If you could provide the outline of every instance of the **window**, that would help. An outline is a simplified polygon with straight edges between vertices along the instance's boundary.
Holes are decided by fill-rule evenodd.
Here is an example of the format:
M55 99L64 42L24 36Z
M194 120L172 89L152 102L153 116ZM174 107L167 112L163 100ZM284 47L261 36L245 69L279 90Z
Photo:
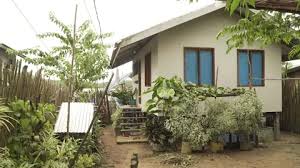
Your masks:
M261 79L264 78L264 51L260 50L239 50L237 51L238 55L238 86L249 86L251 80L251 85L254 86L264 86L264 80Z
M213 85L214 83L214 49L210 48L185 48L184 51L184 77L186 82L191 82L196 84L205 85Z
M146 55L145 58L145 86L151 86L151 53L150 53Z

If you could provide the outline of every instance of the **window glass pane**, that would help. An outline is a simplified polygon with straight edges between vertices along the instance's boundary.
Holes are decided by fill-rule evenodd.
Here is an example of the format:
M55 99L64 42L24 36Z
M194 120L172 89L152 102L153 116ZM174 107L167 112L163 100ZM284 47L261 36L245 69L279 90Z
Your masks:
M198 83L198 79L197 58L198 57L197 50L193 49L186 49L185 52L185 81L187 82L191 82L196 84Z
M248 56L247 51L238 51L239 63L238 68L239 80L239 84L242 86L247 86L248 84L248 77L249 73L248 66Z
M213 54L211 50L200 50L200 79L201 79L200 83L204 85L213 85Z
M263 78L263 55L261 51L252 51L251 54L251 62L252 66L251 64L252 70L251 68L252 73L252 77L255 78ZM263 80L259 79L253 79L252 82L253 85L261 85L263 84Z

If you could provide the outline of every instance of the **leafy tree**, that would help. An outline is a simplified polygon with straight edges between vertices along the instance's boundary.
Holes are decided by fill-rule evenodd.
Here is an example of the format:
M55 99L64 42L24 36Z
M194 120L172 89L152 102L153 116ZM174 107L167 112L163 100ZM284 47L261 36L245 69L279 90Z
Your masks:
M231 15L240 7L246 10L245 11L246 16L248 16L250 12L249 8L255 8L257 2L259 2L266 3L264 6L265 10L266 9L272 10L277 8L278 11L281 7L280 6L275 8L270 4L269 6L267 3L266 2L258 0L226 0L226 9L230 12ZM297 6L294 7L298 8L300 4L300 0L293 0L288 3L292 4L293 2L297 3ZM198 0L187 0L190 2L196 2L200 0Z
M299 29L300 25L300 16L295 13L288 13L269 11L262 11L255 13L250 12L249 8L255 8L255 3L260 0L226 0L226 9L230 12L231 16L237 9L244 9L246 16L245 18L239 20L237 24L225 27L218 35L217 38L224 37L228 38L227 41L228 48L227 52L234 48L242 47L243 45L250 44L254 42L258 41L264 46L270 45L275 43L280 44L284 43L290 46L292 49L289 54L290 59L291 58L300 54L300 46L299 41L300 37L300 33ZM298 8L299 5L300 1L298 0L293 1L299 4L294 8ZM194 2L199 0L189 0L190 2ZM273 10L272 6L270 6L269 10ZM267 4L265 8L268 8Z
M94 32L91 27L89 21L85 21L84 23L80 25L78 29L76 29L75 44L75 49L74 78L74 92L80 91L85 87L90 85L100 79L104 78L106 75L106 70L109 65L109 58L106 52L107 46L101 43L101 38L105 38L110 36L110 34L103 34L99 35ZM72 47L74 39L72 35L73 30L72 26L69 26L57 19L51 12L49 16L51 22L55 24L59 28L60 32L49 32L37 35L42 39L47 39L51 38L59 41L60 44L51 48L48 52L43 51L38 48L26 49L19 52L28 56L27 61L34 64L38 65L42 65L45 67L45 71L47 75L54 76L67 83L71 78L71 65Z
M278 12L273 12L261 11L254 14L247 18L240 19L237 24L228 26L223 29L218 35L217 38L224 37L228 37L227 42L229 52L231 49L240 47L247 44L251 44L256 41L260 42L262 46L270 45L275 43L280 44L284 43L293 47L289 54L290 58L299 55L300 51L300 43L299 45L300 33L299 29L300 27L300 16L294 14L290 14Z

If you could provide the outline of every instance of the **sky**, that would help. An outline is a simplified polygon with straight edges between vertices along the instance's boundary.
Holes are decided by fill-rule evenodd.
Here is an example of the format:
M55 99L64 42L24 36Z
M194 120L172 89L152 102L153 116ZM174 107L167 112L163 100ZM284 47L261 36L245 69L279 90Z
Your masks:
M57 31L57 28L49 21L49 12L53 12L56 16L58 18L69 25L73 25L74 19L75 5L78 4L78 12L77 25L86 20L91 20L95 30L99 32L99 29L93 4L93 0L1 0L0 11L0 18L1 22L0 31L0 43L4 43L15 49L24 49L39 46L44 49L50 48L58 42L54 41L49 41L41 40L36 37L36 33L41 33L46 32ZM175 17L182 15L210 4L214 2L214 0L200 0L195 3L189 3L188 0L125 0L96 0L97 9L100 17L102 31L105 33L109 32L113 34L112 37L108 38L104 42L113 46L115 42L119 41L123 38ZM131 70L131 63L119 67L120 76L129 73ZM22 15L14 4L14 1L32 25L32 28L30 25ZM108 54L111 55L112 49L108 49Z

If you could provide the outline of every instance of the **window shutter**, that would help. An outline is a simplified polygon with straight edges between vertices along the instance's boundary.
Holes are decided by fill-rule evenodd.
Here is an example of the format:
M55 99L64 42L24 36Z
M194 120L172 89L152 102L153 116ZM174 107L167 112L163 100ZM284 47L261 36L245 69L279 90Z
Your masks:
M146 55L145 58L145 86L151 86L151 53L150 53Z
M238 63L239 85L242 86L247 86L249 81L248 79L249 75L248 60L248 55L247 51L238 51Z
M213 85L213 55L212 50L200 50L200 79L201 79L200 83L203 85Z
M252 77L255 78L263 78L263 53L259 51L251 51L251 61L252 73ZM253 85L263 85L263 80L257 79L253 79L252 81Z
M185 52L185 81L187 82L191 82L197 84L198 84L198 71L197 67L198 63L198 54L196 49L186 49Z

